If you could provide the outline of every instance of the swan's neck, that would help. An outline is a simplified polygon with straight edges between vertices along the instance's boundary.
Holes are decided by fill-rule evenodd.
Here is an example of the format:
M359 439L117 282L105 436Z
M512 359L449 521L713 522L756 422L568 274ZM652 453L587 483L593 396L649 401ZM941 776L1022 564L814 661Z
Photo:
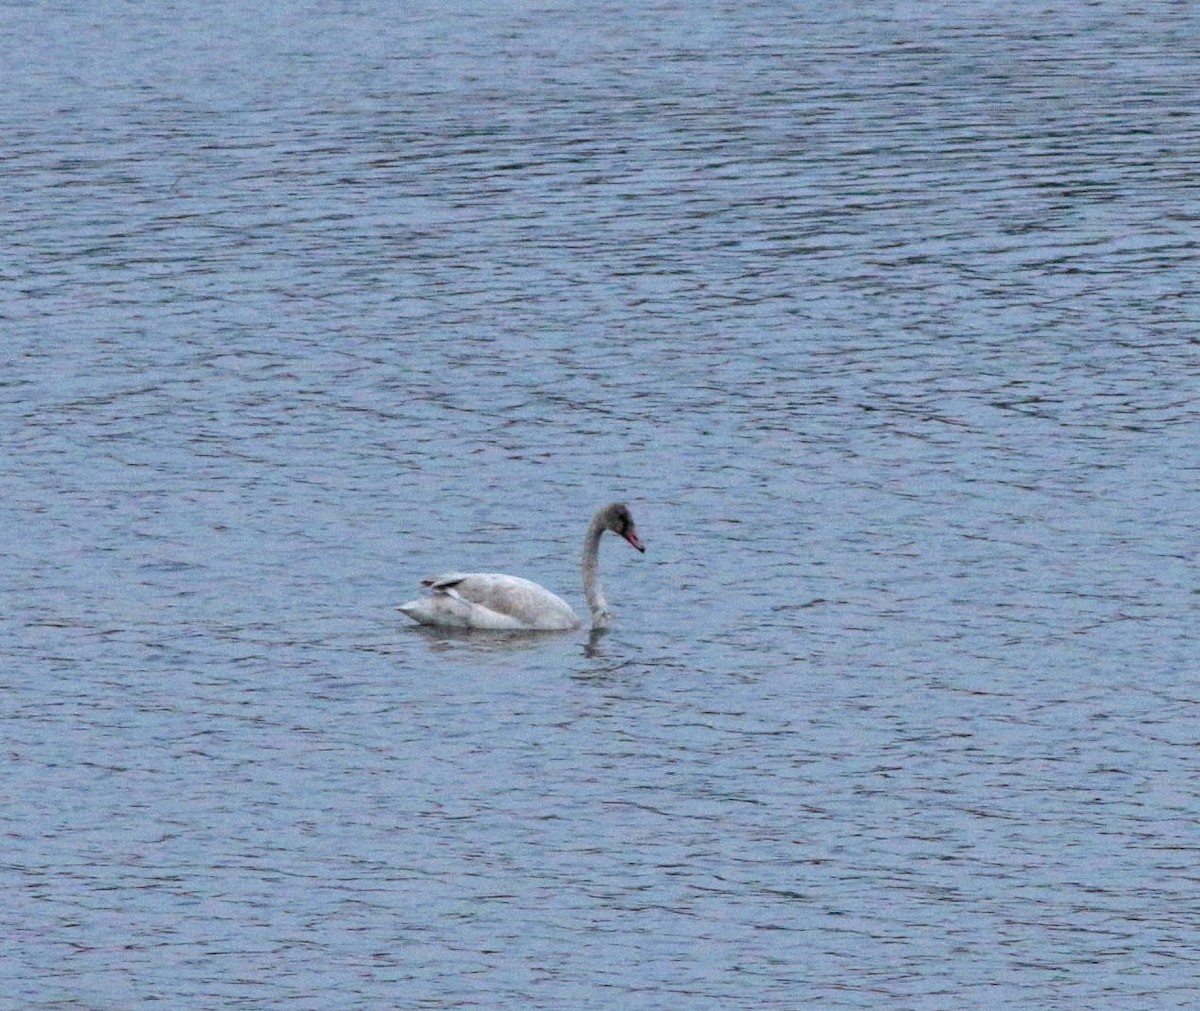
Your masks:
M610 624L611 617L600 582L598 572L598 554L600 540L605 528L601 517L598 513L589 526L585 536L581 567L584 593L592 616L592 625L596 628L604 628Z

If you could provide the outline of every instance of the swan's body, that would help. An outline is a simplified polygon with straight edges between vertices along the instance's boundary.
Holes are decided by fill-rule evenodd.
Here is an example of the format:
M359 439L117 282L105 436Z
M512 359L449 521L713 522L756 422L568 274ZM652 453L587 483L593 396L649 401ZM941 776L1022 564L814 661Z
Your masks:
M566 630L580 627L581 621L566 601L538 584L524 578L498 573L468 573L450 572L421 581L432 593L401 605L398 610L421 624L448 627L500 630ZM620 503L613 503L599 510L592 519L585 536L581 570L585 595L592 615L593 627L604 628L610 623L611 615L601 589L597 572L599 542L604 530L611 530L623 537L640 552L644 550L627 507Z
M508 630L532 629L565 630L579 627L580 620L566 601L531 580L499 573L447 573L421 582L433 591L429 596L421 597L400 606L399 610L420 623L440 626Z

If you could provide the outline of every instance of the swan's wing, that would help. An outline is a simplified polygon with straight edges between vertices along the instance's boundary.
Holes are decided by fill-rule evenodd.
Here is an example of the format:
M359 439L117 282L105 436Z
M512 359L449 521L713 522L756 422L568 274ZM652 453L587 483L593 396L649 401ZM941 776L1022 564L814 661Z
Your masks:
M399 606L398 610L419 623L426 625L455 628L471 628L497 630L522 630L528 627L512 617L464 599L454 589L450 589L420 597Z
M472 627L471 617L472 605L462 600L454 593L439 593L420 597L400 605L397 610L421 624L445 627L467 628Z
M538 584L524 578L496 573L454 573L441 574L422 581L422 585L429 587L435 595L452 595L462 600L507 617L530 629L568 629L578 627L580 621L564 600Z

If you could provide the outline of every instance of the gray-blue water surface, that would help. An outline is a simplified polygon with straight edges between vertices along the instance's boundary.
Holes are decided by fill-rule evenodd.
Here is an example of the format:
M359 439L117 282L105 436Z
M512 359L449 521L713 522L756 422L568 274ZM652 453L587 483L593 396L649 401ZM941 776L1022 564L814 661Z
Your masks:
M1193 1008L1200 1002L1198 589L1197 158L1200 154L1200 8L1188 3L980 4L605 3L66 5L35 1L1 11L0 432L1 1008L775 1008ZM642 558L611 537L600 559L619 624L606 637L453 635L415 628L393 610L427 574L460 567L535 577L581 607L576 557L588 515L614 498L628 500L649 550Z

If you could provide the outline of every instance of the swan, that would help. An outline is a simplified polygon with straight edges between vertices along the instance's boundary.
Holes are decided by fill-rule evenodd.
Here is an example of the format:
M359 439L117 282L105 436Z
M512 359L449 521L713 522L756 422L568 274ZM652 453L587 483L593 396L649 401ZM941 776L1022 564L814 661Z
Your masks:
M497 573L471 573L451 572L422 580L421 585L430 589L432 593L400 605L397 609L420 624L447 627L505 630L568 630L580 627L580 619L565 600L536 583L520 577ZM584 593L591 612L593 628L607 628L612 617L600 585L597 569L599 544L604 531L609 530L619 535L641 553L645 551L627 506L623 503L611 503L597 510L585 533L581 565Z

